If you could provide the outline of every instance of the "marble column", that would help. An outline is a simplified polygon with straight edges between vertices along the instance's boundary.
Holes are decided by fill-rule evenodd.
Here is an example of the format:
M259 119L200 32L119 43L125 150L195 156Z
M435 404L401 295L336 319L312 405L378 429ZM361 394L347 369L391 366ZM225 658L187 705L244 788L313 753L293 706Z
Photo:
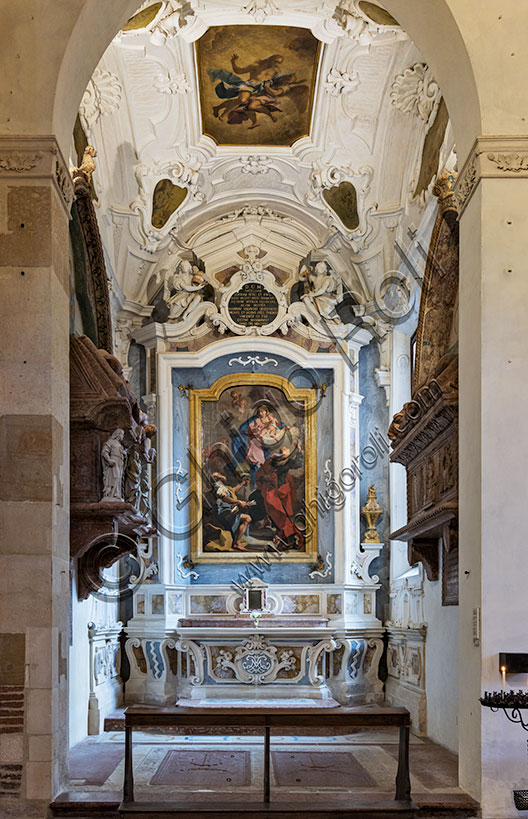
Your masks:
M503 819L516 815L511 790L528 788L528 767L526 759L526 735L521 728L508 723L504 714L480 708L479 697L484 689L500 690L499 651L527 652L526 617L528 558L526 539L528 517L526 465L528 461L528 381L525 374L528 357L528 278L526 268L528 226L528 137L479 137L461 172L456 188L461 230L460 301L460 613L459 692L453 691L452 696L459 699L459 749L461 786L481 798L483 818ZM526 688L526 675L508 680L508 686ZM473 626L480 616L480 635Z
M49 801L63 783L67 745L67 661L69 642L69 461L68 438L69 412L69 364L68 351L70 286L68 220L72 197L71 179L54 138L2 137L0 141L0 344L2 364L2 389L0 393L0 636L0 695L3 713L12 712L13 717L0 719L0 789L2 801L13 794L19 815L30 816L34 813L27 800Z

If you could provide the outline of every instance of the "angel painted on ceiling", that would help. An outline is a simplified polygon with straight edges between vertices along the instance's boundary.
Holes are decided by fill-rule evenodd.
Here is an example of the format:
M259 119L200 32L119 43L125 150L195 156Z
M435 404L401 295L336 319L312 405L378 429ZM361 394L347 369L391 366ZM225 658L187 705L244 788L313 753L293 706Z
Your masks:
M281 99L286 97L292 100L299 113L303 113L306 109L309 101L309 88L305 79L298 79L295 72L289 73L280 73L284 57L279 53L243 66L239 64L237 53L231 56L231 71L217 68L208 71L211 82L216 82L215 93L221 102L213 108L214 117L231 125L249 121L248 130L258 127L257 113L263 114L276 123L278 114L282 113ZM242 75L248 75L245 80Z

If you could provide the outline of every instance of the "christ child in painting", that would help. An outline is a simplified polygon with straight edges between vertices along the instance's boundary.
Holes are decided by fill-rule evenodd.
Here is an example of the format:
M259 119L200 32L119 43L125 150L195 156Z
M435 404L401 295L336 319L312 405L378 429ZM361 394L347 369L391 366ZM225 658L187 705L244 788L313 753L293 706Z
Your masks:
M249 423L247 432L248 436L248 446L245 457L246 461L251 465L260 466L265 462L266 458L265 445L270 442L265 439L272 439L277 443L279 439L279 430L286 429L285 424L280 424L276 418L264 403L257 408L256 417Z

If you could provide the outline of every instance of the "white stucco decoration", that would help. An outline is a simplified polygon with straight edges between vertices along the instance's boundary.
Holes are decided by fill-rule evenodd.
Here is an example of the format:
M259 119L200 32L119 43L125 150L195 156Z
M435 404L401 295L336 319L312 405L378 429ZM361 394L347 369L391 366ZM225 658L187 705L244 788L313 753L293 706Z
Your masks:
M91 134L100 117L108 115L117 110L120 106L123 89L118 77L109 71L97 67L83 95L79 109L80 118L87 137Z

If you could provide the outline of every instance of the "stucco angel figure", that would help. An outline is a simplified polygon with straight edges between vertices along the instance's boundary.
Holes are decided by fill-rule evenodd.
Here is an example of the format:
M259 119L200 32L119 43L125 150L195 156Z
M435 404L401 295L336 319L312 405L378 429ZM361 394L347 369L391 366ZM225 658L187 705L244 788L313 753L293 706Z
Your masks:
M125 449L122 443L124 435L123 429L116 429L102 447L101 454L103 473L103 495L102 500L123 500L122 493L123 475L125 460Z
M318 261L313 269L303 266L300 273L300 277L305 279L307 290L302 297L304 304L308 307L315 309L319 316L327 321L339 321L339 317L336 311L336 305L343 299L343 287L341 279L330 269L325 261Z
M186 260L180 264L176 272L165 277L163 298L169 309L169 320L182 320L188 318L201 302L203 297L203 290L206 284L205 278L197 266Z

